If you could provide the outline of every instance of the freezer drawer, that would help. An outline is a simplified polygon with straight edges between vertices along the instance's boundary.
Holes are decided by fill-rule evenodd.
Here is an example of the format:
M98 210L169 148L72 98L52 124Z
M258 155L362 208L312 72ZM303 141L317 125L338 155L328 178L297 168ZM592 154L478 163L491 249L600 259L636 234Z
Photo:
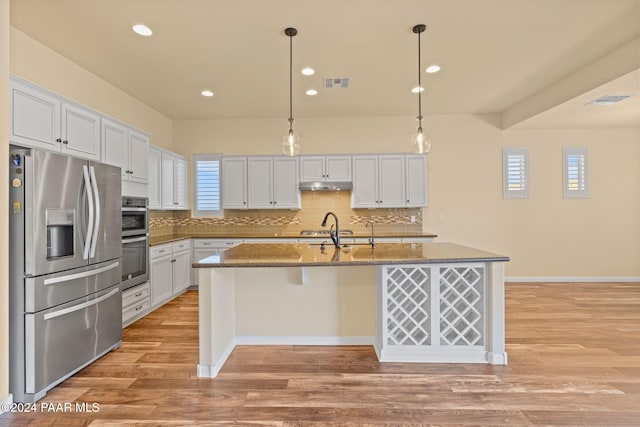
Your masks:
M69 303L36 313L25 315L25 393L36 393L47 389L65 379L76 371L121 342L122 336L122 297L119 287L115 286L104 291L77 299Z
M120 283L122 274L122 267L119 258L111 261L43 276L25 278L25 313L32 313L74 300L79 297L95 293Z

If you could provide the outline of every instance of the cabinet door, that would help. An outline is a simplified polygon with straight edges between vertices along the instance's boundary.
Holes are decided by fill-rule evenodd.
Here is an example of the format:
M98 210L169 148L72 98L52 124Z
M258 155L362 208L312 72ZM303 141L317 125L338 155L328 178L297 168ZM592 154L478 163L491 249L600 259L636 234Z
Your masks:
M326 164L325 171L327 179L333 181L351 181L352 179L351 166L352 160L350 156L326 156Z
M174 164L175 158L168 153L162 152L161 155L161 204L163 209L175 209L174 188L173 184L174 182Z
M171 256L161 256L163 257L153 258L150 261L150 270L151 300L153 306L157 305L171 298L173 294L173 279L172 260Z
M274 203L274 208L291 209L301 209L301 197L299 189L298 176L298 159L289 157L275 157L273 165L273 181Z
M223 191L223 209L247 209L247 167L246 158L242 157L230 157L222 159L222 169L223 179L222 183Z
M215 248L198 248L193 251L194 255L193 258L193 262L198 262L210 256L215 255L219 253L219 249ZM194 285L198 285L198 269L193 268L192 274L192 282Z
M102 161L108 164L121 168L121 174L124 180L128 177L128 129L120 124L104 119L102 121Z
M270 209L274 207L274 200L272 192L273 159L269 157L250 157L247 159L248 175L248 183L247 187L248 201L248 205L249 209Z
M149 138L145 135L134 131L130 131L129 136L129 181L147 184L148 182L148 156Z
M190 274L191 270L190 253L189 251L181 251L173 254L173 296L187 289L190 285Z
M378 156L353 156L353 185L351 205L354 208L374 208L378 206Z
M188 209L188 172L187 174L188 165L187 160L180 158L176 158L174 162L174 205L179 209Z
M406 207L422 207L427 206L427 169L426 156L422 155L406 155Z
M402 207L406 206L405 191L405 155L380 155L379 160L379 207Z
M151 147L150 146L148 155L149 159L148 176L148 209L157 209L161 208L161 195L160 191L161 181L161 152L155 148Z
M326 173L325 172L325 158L322 156L301 156L300 159L300 181L324 181Z
M62 151L74 156L97 161L100 161L101 151L101 121L100 116L90 111L67 103L62 103L62 131L61 135L62 141Z
M60 130L61 104L59 100L53 96L17 82L12 82L10 99L11 105L11 142L49 150L60 151L61 141Z

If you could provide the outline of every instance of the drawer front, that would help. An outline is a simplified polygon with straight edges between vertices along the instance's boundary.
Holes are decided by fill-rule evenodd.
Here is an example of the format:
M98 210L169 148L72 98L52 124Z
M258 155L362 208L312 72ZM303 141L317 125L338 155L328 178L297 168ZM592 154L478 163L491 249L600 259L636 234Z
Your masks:
M175 242L172 244L172 248L173 252L183 251L185 250L189 250L191 246L190 244L190 240L185 240L183 241Z
M137 304L133 305L122 312L122 320L123 324L125 324L135 317L145 314L150 308L150 298L145 299L147 300L142 301Z
M233 247L243 243L243 240L237 239L196 239L194 242L194 248L198 249L213 248L218 248L216 249Z
M165 245L161 245L155 246L150 248L150 257L153 258L161 256L170 255L172 254L172 245L170 244L163 244Z
M25 315L25 335L26 393L36 393L42 390L48 385L83 366L122 340L122 296L118 286L99 292L47 310Z
M150 297L150 285L147 281L147 283L140 285L123 292L123 301L122 305L125 310L130 306L135 304L145 299Z

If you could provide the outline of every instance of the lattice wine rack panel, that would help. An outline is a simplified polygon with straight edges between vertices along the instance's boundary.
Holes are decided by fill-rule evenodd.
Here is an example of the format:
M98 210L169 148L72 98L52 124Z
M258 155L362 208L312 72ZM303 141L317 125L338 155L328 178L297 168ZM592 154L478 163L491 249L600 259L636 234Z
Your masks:
M386 325L387 331L387 344L392 345L417 346L430 345L431 339L431 306L430 291L431 285L430 270L418 267L406 267L389 267L387 271L386 289L387 319Z
M386 332L383 341L385 346L412 348L424 348L477 349L485 346L485 303L486 269L484 265L474 264L470 265L450 265L442 266L406 265L385 267L383 283L384 292L382 296L385 312L382 324Z
M478 267L450 267L440 269L439 293L440 297L440 344L452 346L475 346L484 344L484 302L483 298L485 282L484 273L485 269Z

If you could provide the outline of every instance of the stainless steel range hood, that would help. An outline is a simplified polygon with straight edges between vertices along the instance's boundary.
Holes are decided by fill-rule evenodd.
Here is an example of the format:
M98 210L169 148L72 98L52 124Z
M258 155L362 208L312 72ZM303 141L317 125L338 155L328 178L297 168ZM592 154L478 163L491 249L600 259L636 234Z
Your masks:
M302 191L346 191L351 190L353 186L352 182L348 181L325 182L319 181L305 181L300 183L298 188Z

